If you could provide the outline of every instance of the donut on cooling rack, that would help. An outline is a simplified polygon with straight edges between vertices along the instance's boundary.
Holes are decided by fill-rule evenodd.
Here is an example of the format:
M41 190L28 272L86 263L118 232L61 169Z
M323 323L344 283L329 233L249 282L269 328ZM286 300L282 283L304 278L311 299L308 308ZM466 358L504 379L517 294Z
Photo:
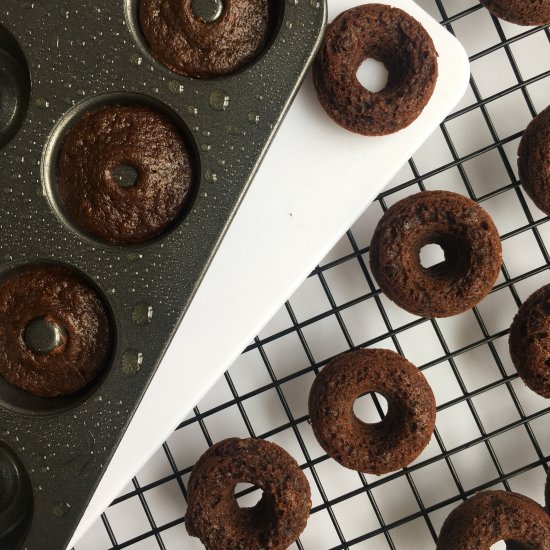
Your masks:
M547 512L550 511L550 470L549 470L546 481L545 490L545 504Z
M493 14L497 17L520 25L527 25L532 26L550 24L550 0L480 0L482 4Z
M63 143L58 166L57 185L59 196L69 217L86 232L104 241L116 244L141 243L160 235L173 225L185 208L191 193L193 174L189 147L180 132L166 116L141 105L120 105L105 107L84 115L69 132ZM119 168L133 170L134 180L126 184L116 176Z
M274 3L269 0L224 0L224 2L210 2L215 7L217 3L221 8L218 13L211 13L207 20L194 13L194 2L190 0L140 0L140 16L141 28L153 56L170 70L186 76L201 78L210 78L234 73L250 64L263 50L266 46L276 18L273 7Z
M550 216L550 107L548 107L533 119L526 129L522 137L518 151L518 165L520 181L523 188L539 209Z
M478 493L454 509L444 522L438 539L437 550L490 550L491 546L500 541L504 540L510 543L509 547L543 550L550 549L550 518L542 507L531 499L515 493L503 491L484 491Z
M419 22L400 9L380 4L366 4L348 10L339 15L329 26L320 51L313 68L314 81L320 103L331 118L347 130L364 135L384 135L396 132L411 124L420 114L432 95L438 75L437 53L430 36ZM372 58L384 64L389 74L387 83L384 89L376 93L369 91L361 85L356 76L359 67L366 58Z
M18 269L0 283L0 375L11 384L36 396L53 397L72 394L83 388L95 378L108 363L111 347L111 335L109 319L106 308L95 289L81 276L67 267L50 264L41 264Z
M424 376L414 365L393 351L382 349L364 349L343 354L332 360L315 379L309 395L309 413L315 437L328 455L347 468L367 473L379 475L397 470L406 466L418 456L429 442L435 425L436 407L432 391ZM387 398L388 410L386 417L380 423L368 424L356 418L353 409L355 399L368 392L376 392Z
M489 293L498 275L501 264L501 244L497 230L490 216L475 202L461 195L445 191L426 191L409 196L390 207L378 224L371 242L370 263L374 276L383 292L400 307L418 316L431 317L445 317L455 315L472 308ZM445 254L445 260L431 267L423 267L420 258L420 249L429 244L438 244Z
M522 304L511 325L509 343L511 357L518 373L528 387L545 398L550 398L550 283L536 291Z
M199 538L207 550L260 550L266 548L285 549L295 541L306 526L311 506L311 495L308 481L296 462L289 454L277 445L263 440L230 438L218 443L203 454L193 469L188 486L188 510L185 520L189 534ZM238 483L250 483L264 491L260 500L253 508L240 508L234 496L234 489Z

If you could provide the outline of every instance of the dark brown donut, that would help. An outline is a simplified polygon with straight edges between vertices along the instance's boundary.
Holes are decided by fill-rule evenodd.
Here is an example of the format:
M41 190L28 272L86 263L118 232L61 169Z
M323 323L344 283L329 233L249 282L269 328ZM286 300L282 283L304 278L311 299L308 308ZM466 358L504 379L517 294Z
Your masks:
M73 270L63 266L45 264L26 267L16 271L3 280L0 287L0 374L11 384L36 396L51 397L71 394L83 388L93 380L107 364L111 349L110 323L106 308L91 284ZM30 323L37 319L45 319L62 328L64 332L58 346L46 354L35 353L26 344L25 335Z
M165 116L144 106L109 106L84 115L70 131L63 143L58 167L57 182L60 198L69 216L87 232L107 242L119 244L139 243L152 239L167 230L181 214L190 195L193 177L189 149L180 132ZM126 187L120 185L112 172L120 166L130 166L137 172L137 179L134 185Z
M508 548L514 548L528 550L550 550L550 518L539 504L522 495L504 491L484 491L478 493L453 510L443 524L437 544L437 550L490 550L491 545L506 539Z
M533 119L526 129L521 139L518 151L518 165L520 180L523 188L539 209L550 216L550 107L548 107Z
M260 54L267 44L271 28L274 24L275 15L269 0L223 0L223 12L214 22L208 22L195 15L192 8L192 0L140 0L140 20L143 33L154 57L169 69L182 75L200 78L209 78L233 73L248 65Z
M480 0L481 4L485 6L489 11L497 17L516 24L533 26L538 25L544 25L550 23L550 0Z
M545 501L546 511L550 513L550 469L548 470L545 488Z
M396 132L411 124L420 114L432 95L438 75L437 53L430 36L419 22L400 9L381 4L366 4L348 10L340 14L329 26L322 46L313 68L314 81L320 103L331 118L347 130L364 135L384 135ZM384 64L389 72L387 84L383 90L373 93L362 86L355 75L359 67L366 58L372 58Z
M309 395L309 413L313 430L318 442L333 459L350 469L379 475L397 470L406 466L418 456L429 442L435 425L436 407L432 391L424 376L414 365L393 351L381 349L364 349L339 355L325 367L315 379ZM366 392L378 392L388 400L388 413L382 422L374 424L364 423L354 415L353 406L356 399Z
M545 398L550 398L550 283L536 291L522 304L511 325L509 340L509 345L511 357L518 373L528 387Z
M426 191L407 197L390 207L378 224L371 243L370 262L373 274L384 293L402 308L416 315L427 317L445 317L458 314L472 308L489 293L499 273L502 253L498 232L490 216L475 202L459 194L443 191ZM428 268L423 267L420 260L420 251L426 244L438 244L445 252L445 261Z
M311 494L307 479L295 460L279 446L264 440L231 438L218 443L203 454L193 469L188 486L188 511L185 519L188 532L192 536L198 537L208 550L260 550L266 548L283 550L293 543L305 528L311 508ZM253 484L264 491L260 500L253 508L240 508L234 496L235 485L242 482Z

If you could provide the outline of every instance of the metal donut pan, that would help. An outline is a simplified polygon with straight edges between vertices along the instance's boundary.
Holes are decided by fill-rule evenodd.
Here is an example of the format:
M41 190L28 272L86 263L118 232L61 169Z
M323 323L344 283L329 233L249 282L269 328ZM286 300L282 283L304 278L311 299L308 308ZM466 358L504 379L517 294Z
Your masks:
M16 267L39 262L56 262L78 269L94 283L111 310L117 339L111 362L103 377L85 392L67 398L39 399L0 382L0 545L3 550L65 548L155 372L317 50L327 18L325 0L273 0L280 18L267 49L248 67L230 76L204 80L192 79L172 73L149 55L138 25L138 0L41 0L1 0L0 5L0 168L2 172L0 211L0 276ZM77 116L103 104L134 103L138 101L162 110L183 128L194 145L197 180L193 204L171 231L147 244L126 247L103 244L81 232L67 219L55 196L56 163L63 136Z

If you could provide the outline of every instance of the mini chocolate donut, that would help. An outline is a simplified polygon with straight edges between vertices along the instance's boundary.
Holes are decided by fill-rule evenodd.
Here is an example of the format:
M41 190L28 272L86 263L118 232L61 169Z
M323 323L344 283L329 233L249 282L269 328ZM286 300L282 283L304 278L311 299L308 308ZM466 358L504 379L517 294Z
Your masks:
M550 24L550 0L480 0L481 4L485 6L489 11L497 17L516 24L532 26Z
M505 540L508 547L527 550L550 550L550 518L539 504L520 494L503 491L484 491L478 493L461 504L451 512L442 526L437 545L437 550L490 550L491 546L500 541Z
M523 188L539 209L550 216L550 107L548 107L531 121L523 134L518 151L518 165L520 181Z
M509 345L511 357L518 373L528 387L545 398L550 398L550 283L536 291L522 304L511 325L509 339Z
M545 487L545 501L546 511L550 513L550 468L547 474L547 477Z
M18 269L0 282L0 375L10 384L37 396L52 397L72 394L83 388L95 378L107 364L111 349L111 332L108 314L105 306L90 283L70 268L51 264L41 264ZM42 331L37 337L35 327ZM38 345L32 347L31 341Z
M383 292L402 308L418 316L431 317L445 317L455 315L472 308L489 293L499 273L502 253L498 232L490 216L475 202L459 194L443 191L426 191L409 196L390 207L379 222L372 239L370 250L370 263L374 276ZM421 265L420 250L428 244L438 244L443 250L446 260L428 268Z
M142 31L153 55L158 61L174 72L190 77L207 78L231 74L248 65L260 54L265 47L276 18L272 4L269 0L223 0L223 6L218 17L211 22L194 13L194 0L140 0L140 19Z
M266 548L285 550L297 539L306 526L311 506L311 494L308 481L296 462L285 450L274 444L264 440L231 438L219 442L204 453L194 467L188 485L188 510L185 519L187 531L191 536L198 537L208 550L260 550ZM263 491L260 501L252 508L240 508L235 498L234 491L237 483L251 483Z
M382 349L364 349L345 353L332 360L315 379L309 395L309 413L313 430L317 441L332 458L347 468L363 472L379 475L397 470L406 466L416 458L428 444L434 429L436 413L436 405L432 391L423 374L411 363L393 351ZM367 424L356 417L353 410L355 400L366 392L377 392L388 400L388 413L380 423Z
M162 114L140 105L107 107L85 114L70 131L63 143L58 166L57 183L60 198L69 216L83 229L92 235L110 243L119 244L139 243L152 239L167 230L181 214L190 195L193 176L188 145L176 127ZM134 171L135 183L124 187L116 176L116 171L122 167Z
M381 4L369 3L344 11L329 25L319 54L313 66L313 75L319 101L329 116L337 123L349 131L365 135L384 135L396 132L408 126L419 116L432 95L438 75L437 53L430 36L419 22L400 9ZM358 68L368 57L383 63L389 72L387 83L384 89L375 93L363 88L356 75Z

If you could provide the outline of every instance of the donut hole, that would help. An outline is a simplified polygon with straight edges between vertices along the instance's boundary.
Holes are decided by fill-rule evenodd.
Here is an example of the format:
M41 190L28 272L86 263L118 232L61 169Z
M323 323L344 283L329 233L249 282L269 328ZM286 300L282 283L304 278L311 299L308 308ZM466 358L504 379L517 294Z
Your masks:
M112 172L116 182L120 187L125 188L133 187L137 182L139 175L137 169L129 164L121 163L114 168Z
M375 392L369 392L360 396L354 401L353 408L354 415L362 422L366 424L376 424L381 423L387 414L388 410L388 401L383 395Z
M250 483L239 483L235 486L234 493L237 504L241 509L246 509L253 508L259 504L264 494L260 488Z
M434 279L447 280L453 280L458 279L464 275L470 267L471 245L463 236L448 233L436 232L425 236L418 246L418 262L425 275Z
M387 84L389 76L389 71L384 63L373 58L369 57L362 62L357 70L356 75L357 79L362 86L370 92L377 93L383 90Z
M236 484L234 491L234 501L236 505L232 522L239 531L245 532L251 534L253 538L258 540L262 539L265 533L269 531L277 520L277 516L274 500L270 494L265 492L256 485L244 482Z
M421 264L425 269L429 269L445 261L445 254L443 248L439 245L434 243L430 243L421 248L420 253L420 260Z
M65 346L68 336L67 330L60 324L51 317L38 317L32 320L27 326L24 332L24 341L31 352L37 355L48 355L54 353L60 353Z
M191 9L195 16L209 23L216 21L221 15L224 9L224 3L220 0L191 0Z

